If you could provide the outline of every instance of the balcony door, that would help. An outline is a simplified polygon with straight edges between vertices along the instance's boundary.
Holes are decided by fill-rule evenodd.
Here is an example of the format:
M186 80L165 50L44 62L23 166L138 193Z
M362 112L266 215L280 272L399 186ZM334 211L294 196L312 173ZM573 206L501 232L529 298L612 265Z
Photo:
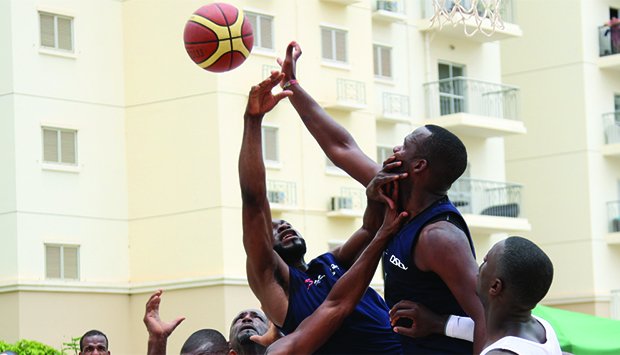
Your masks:
M439 88L440 102L440 111L442 116L466 111L466 83L464 76L465 66L451 63L439 63L438 66Z

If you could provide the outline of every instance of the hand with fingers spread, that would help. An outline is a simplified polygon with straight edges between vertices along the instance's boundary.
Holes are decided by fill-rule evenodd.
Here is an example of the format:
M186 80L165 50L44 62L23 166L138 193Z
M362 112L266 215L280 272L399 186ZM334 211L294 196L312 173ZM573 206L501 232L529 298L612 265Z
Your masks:
M396 161L394 156L392 156L386 160L383 167L373 179L369 183L366 190L367 197L372 200L384 202L388 205L390 209L396 209L397 199L388 197L388 196L395 192L397 196L398 186L398 180L406 178L409 175L405 172L395 172L394 170L398 168L402 165L402 161Z
M161 320L159 313L159 308L161 300L162 290L158 290L152 294L146 304L146 309L143 321L145 324L149 334L148 349L148 355L165 354L166 350L167 339L170 335L183 320L185 320L185 317L179 317L170 322L165 322Z
M284 336L272 321L267 332L262 335L251 335L250 340L265 347L267 347L279 339Z
M279 101L294 94L290 90L284 90L274 95L271 90L281 81L284 75L277 71L272 71L270 77L264 80L251 88L249 95L245 113L246 117L261 117L266 113L272 110L277 104Z
M404 335L415 338L427 336L431 334L444 334L445 325L449 316L439 315L429 309L421 304L407 300L403 300L394 305L390 311L390 319L395 332ZM411 325L407 327L397 325L397 321L404 318L412 321Z
M282 79L281 84L283 85L291 80L296 80L296 63L302 53L301 48L297 42L291 41L287 47L285 59L277 58L277 63L281 66L281 70L284 75Z

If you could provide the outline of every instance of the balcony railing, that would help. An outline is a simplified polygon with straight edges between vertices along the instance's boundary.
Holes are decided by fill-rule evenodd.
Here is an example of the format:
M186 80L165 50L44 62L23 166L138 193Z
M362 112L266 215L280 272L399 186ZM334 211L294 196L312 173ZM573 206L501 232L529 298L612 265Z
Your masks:
M399 13L403 13L404 11L404 5L402 0L377 0L376 3L376 10L382 10L390 12Z
M512 23L516 23L516 16L515 5L513 0L502 0L500 4L500 8L499 10L500 16L503 22ZM425 18L431 18L434 14L433 0L425 0L422 2L423 6L423 12ZM443 8L446 12L450 12L454 6L455 1L451 0L445 0ZM463 7L467 9L471 7L471 0L461 0L460 2ZM477 9L480 16L484 15L484 5L480 2L478 2ZM495 11L495 9L491 9L491 10Z
M515 120L519 120L518 108L519 88L511 86L460 77L454 77L424 84L427 117L431 118L458 113L463 113Z
M366 101L365 84L362 82L353 80L345 79L337 79L337 101L344 103L351 103L355 105L365 105Z
M605 138L605 144L613 144L620 143L620 111L616 111L609 113L603 114L603 122Z
M611 201L607 203L608 227L608 232L613 233L620 232L620 201Z
M384 117L410 117L409 97L405 95L384 92L383 95L383 113L382 111Z
M602 26L598 28L599 34L599 56L601 57L620 53L620 25L615 26Z
M516 218L520 216L521 212L521 197L522 185L509 183L467 178L459 178L452 186L448 193L449 197L461 213Z
M268 199L271 204L276 204L286 206L294 206L297 204L296 187L295 182L275 180L267 180L266 184L267 190L267 195Z

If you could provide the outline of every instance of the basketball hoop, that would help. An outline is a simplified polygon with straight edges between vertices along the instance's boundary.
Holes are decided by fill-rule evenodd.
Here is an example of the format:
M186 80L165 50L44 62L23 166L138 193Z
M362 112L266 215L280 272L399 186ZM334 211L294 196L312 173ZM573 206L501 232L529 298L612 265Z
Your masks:
M449 23L456 27L459 23L464 25L464 33L468 36L472 36L479 32L487 36L491 36L499 29L504 29L504 24L500 15L500 10L501 0L433 0L434 15L431 19L431 26L439 25L440 31L445 24ZM468 31L468 27L474 28Z

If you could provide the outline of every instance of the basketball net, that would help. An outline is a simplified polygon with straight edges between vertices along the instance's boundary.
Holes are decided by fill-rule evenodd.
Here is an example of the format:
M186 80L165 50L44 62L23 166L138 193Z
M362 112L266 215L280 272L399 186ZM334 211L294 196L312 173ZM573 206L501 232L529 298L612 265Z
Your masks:
M472 36L480 32L487 36L491 36L499 29L505 29L500 14L500 10L501 0L433 0L433 5L435 14L431 19L431 26L439 25L440 31L445 24L449 23L456 27L459 23L464 25L464 33L468 36ZM468 30L469 24L474 29Z

